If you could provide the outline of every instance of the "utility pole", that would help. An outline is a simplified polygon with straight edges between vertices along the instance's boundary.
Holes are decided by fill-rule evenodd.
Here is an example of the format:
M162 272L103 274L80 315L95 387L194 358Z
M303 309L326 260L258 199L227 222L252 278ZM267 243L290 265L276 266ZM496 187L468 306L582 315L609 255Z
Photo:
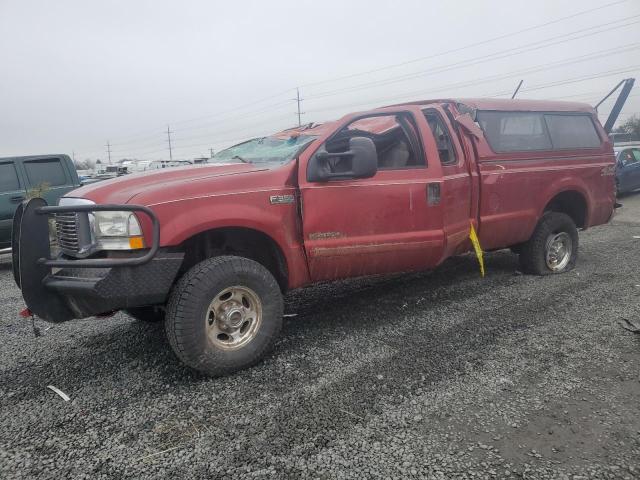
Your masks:
M72 158L74 165L75 163L75 159L76 161L75 156L75 151L72 151Z
M109 141L107 141L106 148L107 146L108 159L108 163L111 164L111 146Z
M214 149L212 148L210 148L210 158L213 158L214 156Z
M294 99L297 103L297 109L298 125L300 126L302 125L301 120L301 115L305 113L301 111L301 103L302 99L300 97L300 89L298 88L296 89L297 93L297 97Z
M170 160L172 160L172 150L171 137L171 133L170 128L171 127L167 126L167 130L168 144L169 148Z
M511 98L512 99L514 99L515 98L523 83L523 79L522 81L521 79L518 85Z

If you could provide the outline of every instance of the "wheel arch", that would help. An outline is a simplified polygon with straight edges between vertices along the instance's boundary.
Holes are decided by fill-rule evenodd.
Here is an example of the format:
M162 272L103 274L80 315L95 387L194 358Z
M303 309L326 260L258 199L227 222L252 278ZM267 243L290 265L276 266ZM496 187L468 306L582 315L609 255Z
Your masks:
M186 253L180 271L180 275L204 259L222 255L235 255L251 259L259 263L269 270L275 278L283 292L288 289L289 281L289 271L287 259L282 248L274 238L263 231L255 228L243 226L223 226L209 229L205 229L193 234L181 242L178 248Z
M589 224L590 210L590 205L586 194L578 188L569 188L558 192L547 201L541 215L547 212L554 212L563 213L569 216L578 228L586 229Z

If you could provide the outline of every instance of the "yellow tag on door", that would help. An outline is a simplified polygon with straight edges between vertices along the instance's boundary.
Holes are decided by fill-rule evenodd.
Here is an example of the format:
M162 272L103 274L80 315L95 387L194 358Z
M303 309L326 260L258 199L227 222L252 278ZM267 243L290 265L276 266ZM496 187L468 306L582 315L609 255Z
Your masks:
M483 257L483 252L481 248L477 234L474 227L473 222L471 222L470 226L470 230L469 237L472 243L479 265L480 269L481 277L485 277L485 273Z

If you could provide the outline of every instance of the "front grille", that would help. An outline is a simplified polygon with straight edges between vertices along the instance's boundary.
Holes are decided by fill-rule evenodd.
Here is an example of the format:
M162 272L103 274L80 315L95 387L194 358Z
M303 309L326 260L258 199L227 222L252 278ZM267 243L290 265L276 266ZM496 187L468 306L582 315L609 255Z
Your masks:
M66 253L78 253L80 249L78 226L78 213L70 212L68 213L59 213L55 214L56 233L56 237L59 248Z

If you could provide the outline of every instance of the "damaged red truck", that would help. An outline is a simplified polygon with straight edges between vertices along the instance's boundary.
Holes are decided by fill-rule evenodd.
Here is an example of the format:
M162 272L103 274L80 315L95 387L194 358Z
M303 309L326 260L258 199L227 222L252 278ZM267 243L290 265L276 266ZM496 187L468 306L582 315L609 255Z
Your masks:
M32 199L15 213L13 239L14 275L30 311L46 320L56 322L125 310L135 317L148 320L164 318L167 336L178 357L186 364L209 375L222 375L254 364L271 348L283 322L283 292L317 282L360 276L432 269L449 257L470 251L469 229L473 223L484 251L510 248L519 255L525 272L542 275L566 272L574 266L578 250L578 230L608 222L614 211L614 157L611 143L592 106L578 103L517 100L463 100L443 99L398 105L348 115L336 122L308 125L239 144L217 154L217 165L171 169L144 175L132 175L83 187L67 194L57 206L47 206L43 199ZM55 219L55 236L50 240L50 218Z

